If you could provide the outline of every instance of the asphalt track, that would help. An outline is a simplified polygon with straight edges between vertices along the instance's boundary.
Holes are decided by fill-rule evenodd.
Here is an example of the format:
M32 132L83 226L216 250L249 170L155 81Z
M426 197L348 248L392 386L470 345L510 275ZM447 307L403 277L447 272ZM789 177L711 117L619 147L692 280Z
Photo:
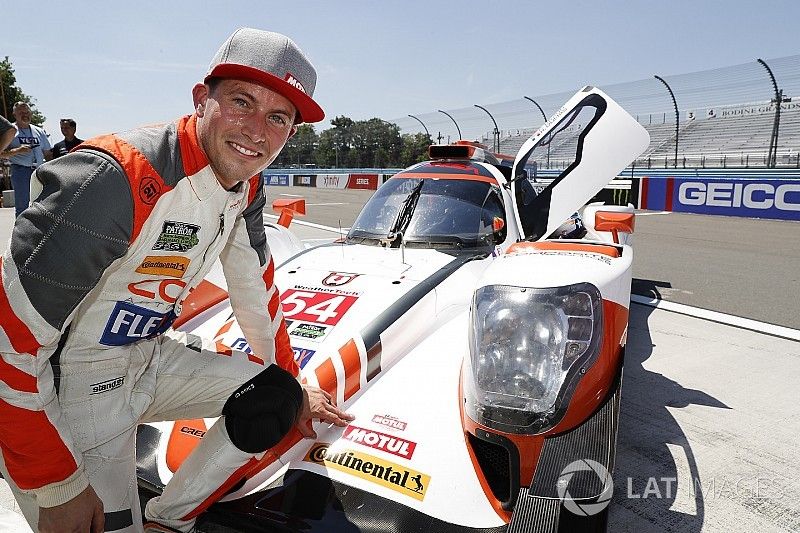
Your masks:
M631 308L613 494L608 531L657 532L800 531L800 465L796 459L800 419L795 381L800 372L800 319L797 315L798 277L800 273L800 223L674 214L641 213L636 219L634 275L634 302L659 299L648 305L633 303ZM308 215L292 226L300 238L310 241L335 237L339 227L349 228L370 192L271 187L271 199L299 194L306 198ZM0 531L26 531L7 492L0 491ZM0 243L7 240L13 218L12 210L0 208ZM717 312L708 321L705 309Z

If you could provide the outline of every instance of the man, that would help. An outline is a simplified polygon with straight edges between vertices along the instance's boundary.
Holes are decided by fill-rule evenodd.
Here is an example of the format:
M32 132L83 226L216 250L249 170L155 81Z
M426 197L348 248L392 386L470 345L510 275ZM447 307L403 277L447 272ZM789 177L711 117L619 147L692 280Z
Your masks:
M74 119L65 118L60 120L60 128L65 139L57 143L53 146L52 153L52 158L54 159L64 155L84 141L76 137L76 123Z
M28 103L19 101L14 104L12 112L15 118L16 135L12 140L8 150L0 153L0 157L8 158L11 163L11 174L12 186L15 192L15 210L17 218L22 211L28 207L31 176L36 168L51 157L51 146L45 130L31 123L32 113Z
M3 152L7 146L11 143L16 134L16 131L12 124L4 117L0 114L0 152Z
M0 114L0 155L4 152L6 148L12 141L16 134L16 130L12 124L4 117ZM10 189L10 178L5 175L4 169L0 169L0 190Z
M262 218L265 196L260 172L273 161L299 123L321 121L325 114L312 99L317 73L299 48L282 34L240 28L217 51L204 81L192 89L195 113L174 123L94 139L36 171L44 190L15 224L10 250L2 257L0 295L0 438L4 473L29 523L40 531L140 531L142 527L135 476L134 444L137 422L222 416L175 473L161 495L148 502L146 531L190 531L197 515L237 483L262 453L279 442L296 424L304 436L313 437L310 418L342 426L354 418L335 407L329 394L315 387L300 386L281 310L278 290L273 283L274 266L266 241ZM234 312L253 354L231 350L217 353L214 343L168 329L188 292L202 280L218 256L222 263Z

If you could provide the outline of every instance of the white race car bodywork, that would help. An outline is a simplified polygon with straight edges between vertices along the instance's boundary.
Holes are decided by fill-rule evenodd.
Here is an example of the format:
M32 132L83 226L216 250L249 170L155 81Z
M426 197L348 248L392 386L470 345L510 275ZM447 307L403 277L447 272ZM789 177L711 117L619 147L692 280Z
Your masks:
M615 244L610 233L594 229L594 213L598 210L632 214L632 208L590 205L581 211L589 235L582 241L559 241L559 247L527 241L515 198L517 186L490 163L472 162L494 180L505 209L505 238L486 253L467 256L434 248L394 247L336 242L306 250L288 230L279 226L268 226L268 240L277 265L275 281L282 291L283 310L303 381L330 391L339 405L357 417L347 429L314 423L318 438L290 442L280 455L267 452L259 472L249 475L244 485L223 499L232 500L281 484L286 471L308 471L400 504L446 523L474 528L498 528L509 523L509 515L487 496L486 484L469 449L465 429L461 371L470 355L470 314L476 289L497 285L545 289L587 283L597 288L605 305L621 309L627 322L633 253L628 232L621 231ZM647 146L647 134L631 117L597 89L587 88L577 94L521 147L512 176L521 168L537 143L559 126L559 121L588 96L600 96L606 105L602 121L585 137L582 158L565 180L556 180L546 191L549 213L537 239L541 241L567 219ZM249 350L225 300L196 316L182 328L242 351ZM173 475L165 460L170 436L183 422L153 424L161 433L156 459L158 479L165 484ZM221 268L216 267L206 280L225 289ZM624 347L625 325L613 329L614 342Z

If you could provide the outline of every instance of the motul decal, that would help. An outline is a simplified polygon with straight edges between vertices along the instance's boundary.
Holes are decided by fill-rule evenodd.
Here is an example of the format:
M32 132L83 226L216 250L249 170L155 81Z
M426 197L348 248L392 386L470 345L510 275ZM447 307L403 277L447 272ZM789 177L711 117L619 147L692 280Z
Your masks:
M387 414L388 415L374 415L371 422L378 424L391 428L399 430L405 430L407 426L407 423L399 419Z
M412 458L416 445L417 444L397 436L389 435L376 431L348 425L343 434L344 439L408 459Z
M422 473L399 464L353 450L345 449L329 449L330 444L317 442L311 448L304 458L306 462L314 463L338 470L390 489L420 501L423 500L431 479L429 475Z
M341 286L346 284L352 281L361 274L344 273L340 272L331 272L327 277L323 279L322 284L326 286Z

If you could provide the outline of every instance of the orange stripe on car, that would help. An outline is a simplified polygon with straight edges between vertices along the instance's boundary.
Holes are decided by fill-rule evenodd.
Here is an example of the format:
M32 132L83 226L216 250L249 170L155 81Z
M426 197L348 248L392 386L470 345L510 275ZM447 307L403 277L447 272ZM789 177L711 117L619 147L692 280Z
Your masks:
M358 348L354 340L350 339L344 346L339 349L345 373L345 379L344 400L346 401L360 389L361 359Z
M335 368L331 360L332 359L327 359L319 366L315 370L320 389L321 388L336 398L337 392L338 382Z

